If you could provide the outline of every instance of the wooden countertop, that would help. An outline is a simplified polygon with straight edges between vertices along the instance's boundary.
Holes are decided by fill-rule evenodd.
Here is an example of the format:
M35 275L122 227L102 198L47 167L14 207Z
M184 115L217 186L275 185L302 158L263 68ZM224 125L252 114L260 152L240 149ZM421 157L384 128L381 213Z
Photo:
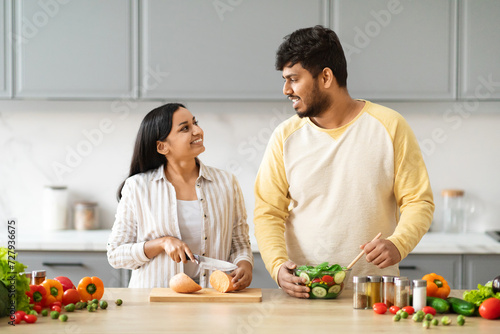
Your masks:
M69 318L67 323L40 316L36 324L22 324L14 326L7 325L8 318L1 318L0 333L91 333L96 334L103 333L205 333L301 333L421 333L425 330L420 323L416 323L409 319L393 322L391 314L378 315L370 310L352 310L352 291L346 290L337 300L307 300L292 298L279 289L263 289L263 301L259 303L194 303L188 302L150 303L148 299L150 289L107 288L103 298L110 302L108 309L91 313L82 310L71 313L66 312ZM467 317L465 326L459 328L456 323L457 314L449 314L453 324L447 327L440 325L437 329L442 333L458 333L463 334L496 333L500 332L500 320L488 320L477 317ZM123 305L118 307L112 302L118 298L123 299ZM451 295L459 297L462 292L454 290Z

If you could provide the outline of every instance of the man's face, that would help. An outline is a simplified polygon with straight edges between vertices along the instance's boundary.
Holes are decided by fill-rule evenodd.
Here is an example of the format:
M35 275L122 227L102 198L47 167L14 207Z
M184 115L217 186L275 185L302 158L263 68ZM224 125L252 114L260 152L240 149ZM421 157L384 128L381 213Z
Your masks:
M283 69L283 77L285 81L283 88L283 92L293 103L293 107L296 111L299 117L312 117L319 116L322 112L326 110L330 102L329 96L321 91L318 83L319 77L314 78L308 70L304 69L300 63L298 63L290 67L286 66Z

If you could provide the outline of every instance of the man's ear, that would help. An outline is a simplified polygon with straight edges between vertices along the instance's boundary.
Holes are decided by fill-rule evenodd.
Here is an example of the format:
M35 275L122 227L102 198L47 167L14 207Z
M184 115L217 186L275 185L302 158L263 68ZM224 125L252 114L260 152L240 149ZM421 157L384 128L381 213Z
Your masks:
M166 155L169 151L168 146L166 142L157 141L157 152L163 155Z
M334 76L332 71L329 67L325 67L321 73L320 72L321 82L322 83L324 88L328 89L329 88L333 85L336 85L337 83L335 76Z

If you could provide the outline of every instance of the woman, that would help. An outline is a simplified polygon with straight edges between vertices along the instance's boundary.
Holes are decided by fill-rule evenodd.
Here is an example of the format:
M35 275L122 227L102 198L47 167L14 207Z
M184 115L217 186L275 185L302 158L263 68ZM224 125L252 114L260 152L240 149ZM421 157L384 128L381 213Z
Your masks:
M253 257L250 246L243 196L236 178L230 173L203 165L197 156L206 150L203 144L203 132L195 118L182 104L170 103L157 108L148 113L142 122L137 136L128 178L123 182L118 192L119 203L114 224L107 248L108 262L115 268L133 269L129 286L138 288L167 287L171 276L183 271L203 287L208 287L210 271L201 269L194 262L193 253L232 262L239 267L231 273L236 289L243 289L250 285L252 278Z

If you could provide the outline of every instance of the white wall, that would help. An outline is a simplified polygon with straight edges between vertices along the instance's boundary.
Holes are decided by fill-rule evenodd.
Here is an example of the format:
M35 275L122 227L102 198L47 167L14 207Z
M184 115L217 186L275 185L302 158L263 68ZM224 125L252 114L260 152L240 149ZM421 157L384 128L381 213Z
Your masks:
M89 101L6 101L0 101L0 201L1 235L6 229L6 218L15 217L19 220L18 232L21 236L24 230L42 230L42 191L45 184L66 184L69 189L71 202L78 200L93 200L99 203L102 228L111 228L117 203L115 197L117 187L127 174L134 141L140 122L145 114L162 102ZM471 230L500 229L500 102L472 102L381 103L402 113L414 130L421 144L436 199L435 230L439 229L441 202L440 190L444 188L462 188L475 203L476 211L471 219ZM290 102L186 102L187 106L198 119L205 132L206 151L200 157L206 164L232 171L238 177L245 196L250 225L253 233L253 182L266 144L272 130L281 121L294 114ZM66 168L57 173L53 167L57 164Z

